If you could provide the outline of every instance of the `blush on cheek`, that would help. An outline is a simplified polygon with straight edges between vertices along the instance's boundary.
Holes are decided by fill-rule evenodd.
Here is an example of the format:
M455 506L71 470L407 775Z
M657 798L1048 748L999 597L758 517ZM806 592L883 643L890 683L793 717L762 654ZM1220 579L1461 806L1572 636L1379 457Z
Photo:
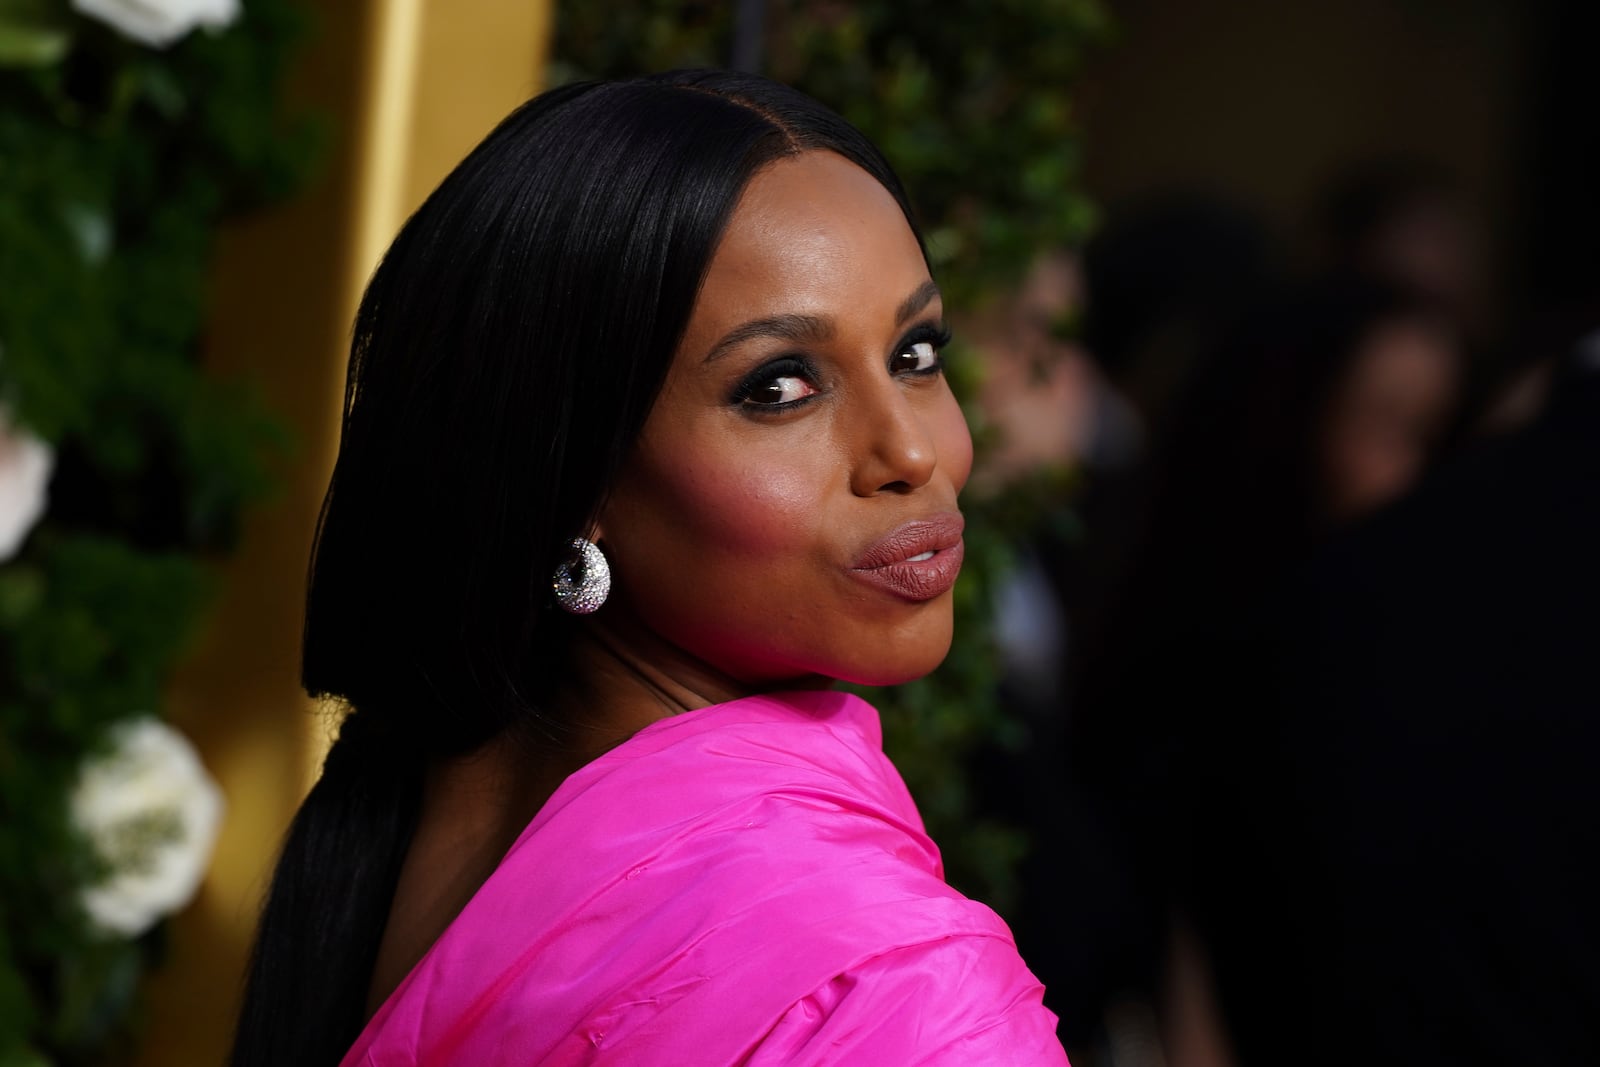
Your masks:
M661 475L660 489L667 511L676 513L669 521L680 523L693 534L694 539L708 548L770 558L775 553L809 545L812 526L820 510L823 489L801 465L764 458L737 463L689 464Z

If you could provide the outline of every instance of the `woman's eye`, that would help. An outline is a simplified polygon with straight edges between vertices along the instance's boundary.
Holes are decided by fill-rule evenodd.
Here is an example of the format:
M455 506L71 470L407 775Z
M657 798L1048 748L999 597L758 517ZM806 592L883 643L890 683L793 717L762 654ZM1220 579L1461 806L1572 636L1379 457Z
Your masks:
M791 403L817 393L816 389L802 377L791 375L783 375L755 384L744 398L745 403L767 406Z
M808 363L796 358L784 358L760 368L737 387L732 398L734 402L747 408L774 409L800 402L818 393L815 373Z
M891 373L929 376L938 374L943 368L941 353L951 342L951 332L945 327L926 324L914 329L902 340L890 362L889 368Z
M918 341L902 347L893 359L891 368L894 372L905 373L926 373L937 369L941 363L938 347L934 341Z

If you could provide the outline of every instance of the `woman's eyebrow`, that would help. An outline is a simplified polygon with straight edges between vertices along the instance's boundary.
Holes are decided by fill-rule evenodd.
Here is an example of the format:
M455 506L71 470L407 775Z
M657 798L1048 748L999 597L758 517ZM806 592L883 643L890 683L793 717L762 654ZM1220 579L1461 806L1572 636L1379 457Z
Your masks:
M831 321L825 317L802 314L781 314L748 321L730 330L710 349L703 362L709 364L743 343L759 338L773 338L797 344L820 344L832 339L834 327ZM899 305L896 312L896 324L903 324L918 314L941 294L937 284L930 279L922 284Z
M928 279L901 303L897 311L897 323L902 324L915 316L940 296L940 290L934 280Z
M739 345L756 338L769 337L801 344L821 344L833 336L833 323L824 317L802 314L781 314L745 322L729 331L709 351L704 362L710 363Z

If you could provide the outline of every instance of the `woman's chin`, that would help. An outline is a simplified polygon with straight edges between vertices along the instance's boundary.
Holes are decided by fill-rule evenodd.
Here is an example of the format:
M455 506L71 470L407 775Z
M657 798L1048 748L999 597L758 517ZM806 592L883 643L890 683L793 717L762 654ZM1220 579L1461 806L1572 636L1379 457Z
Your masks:
M827 689L839 684L851 684L870 687L887 687L914 681L932 672L939 665L937 660L932 665L916 668L896 666L892 668L866 667L831 670L827 673L810 673L753 679L748 682L756 692L776 692L811 689Z
M923 678L938 668L948 653L950 642L946 640L935 649L929 649L926 654L899 657L889 662L880 661L868 664L853 665L849 668L836 671L834 675L837 681L873 687L886 687L904 684Z
M931 673L939 665L935 664L924 669L908 671L868 672L848 677L839 677L836 681L877 688L896 686L918 680Z

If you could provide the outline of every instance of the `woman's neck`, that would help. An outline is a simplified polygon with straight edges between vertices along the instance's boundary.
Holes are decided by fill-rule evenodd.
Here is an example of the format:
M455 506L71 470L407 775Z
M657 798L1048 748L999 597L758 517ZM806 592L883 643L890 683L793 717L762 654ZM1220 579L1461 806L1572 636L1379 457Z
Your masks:
M674 715L750 695L756 688L731 678L669 644L629 618L621 615L611 618L589 620L571 645L569 679L556 698L555 717L577 732L580 746L591 751L591 759L653 722Z

